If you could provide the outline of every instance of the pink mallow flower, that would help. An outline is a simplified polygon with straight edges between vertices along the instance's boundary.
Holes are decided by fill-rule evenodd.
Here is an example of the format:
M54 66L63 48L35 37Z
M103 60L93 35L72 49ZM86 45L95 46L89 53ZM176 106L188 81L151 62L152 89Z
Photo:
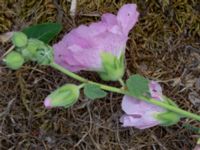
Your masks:
M138 19L139 14L137 10L137 6L134 4L127 4L121 7L116 16L110 13L103 14L100 22L93 23L88 26L84 25L81 25L64 36L62 40L53 46L54 50L55 62L58 64L71 71L89 70L90 71L99 71L97 72L103 71L102 59L101 56L102 52L112 54L118 58L125 53L125 49L128 38L128 34L131 29L136 23Z
M122 110L126 113L120 118L120 122L124 124L122 125L125 127L132 127L132 126L139 129L144 129L152 127L160 124L160 121L155 117L156 115L161 113L166 112L166 110L162 108L152 104L146 102L141 100L135 99L134 97L124 96L122 102ZM153 81L152 80L149 84L150 93L152 98L157 99L155 100L163 101L162 91L161 87L157 82Z

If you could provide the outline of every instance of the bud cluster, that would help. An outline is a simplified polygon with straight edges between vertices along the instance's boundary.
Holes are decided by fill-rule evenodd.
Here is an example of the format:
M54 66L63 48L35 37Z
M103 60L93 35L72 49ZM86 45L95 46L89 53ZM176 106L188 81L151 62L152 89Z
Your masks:
M40 64L45 65L49 64L52 62L53 58L53 51L52 47L37 39L29 38L22 32L15 32L12 37L12 42L15 47L15 50L11 52L5 57L4 61L8 67L14 70L19 69L25 62L30 61L35 61Z

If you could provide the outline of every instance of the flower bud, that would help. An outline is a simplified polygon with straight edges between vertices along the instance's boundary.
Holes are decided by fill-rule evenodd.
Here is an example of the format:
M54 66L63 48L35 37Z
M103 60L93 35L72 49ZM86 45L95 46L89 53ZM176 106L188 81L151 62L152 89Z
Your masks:
M43 42L39 40L35 39L29 39L28 42L27 46L25 48L21 49L21 52L25 59L27 60L36 61L40 64L47 65L45 64L50 64L51 61L52 63L53 57L53 50L51 46L47 45Z
M15 32L12 37L12 43L17 47L22 47L26 46L28 39L26 35L27 34L25 34L22 32Z
M8 67L14 70L18 69L22 66L24 62L24 58L23 57L20 53L13 51L11 52L5 57L4 61Z
M41 48L38 49L36 55L36 59L39 64L46 65L50 64L53 60L53 51L52 47L51 47L47 45L45 47Z
M108 81L116 81L123 77L124 73L124 54L123 54L118 58L110 53L105 53L104 51L101 55L103 67L103 71L98 73L103 80Z
M78 100L79 94L79 87L75 85L71 84L66 84L68 85L65 85L59 88L53 92L44 100L44 104L46 108L59 107L64 107L66 108L71 106Z
M43 46L45 44L41 41L36 39L29 39L26 47L22 49L21 48L21 52L25 59L28 60L36 61L36 56L37 50L38 48Z

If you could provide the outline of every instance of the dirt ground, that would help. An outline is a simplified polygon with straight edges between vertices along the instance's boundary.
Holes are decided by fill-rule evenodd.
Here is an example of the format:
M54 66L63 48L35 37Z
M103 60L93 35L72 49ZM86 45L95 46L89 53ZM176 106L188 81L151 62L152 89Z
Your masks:
M0 150L67 150L71 149L84 150L116 150L120 149L125 150L192 150L196 143L197 135L192 129L184 127L190 124L200 128L199 123L188 119L183 119L176 125L169 127L161 127L159 126L144 130L140 130L132 128L123 128L119 122L119 118L122 113L120 106L122 96L110 93L107 97L97 101L91 101L81 96L78 103L68 109L54 109L48 110L44 108L43 103L44 98L52 91L65 83L75 83L77 82L49 67L45 67L30 63L26 64L20 69L16 71L12 71L6 68L1 61L0 66ZM138 23L130 33L126 51L127 67L126 77L133 73L138 73L152 79L159 81L164 89L164 94L175 100L175 102L182 108L200 114L200 73L200 0L79 0L76 15L74 18L69 15L70 2L66 0L0 0L0 33L15 30L19 30L29 25L44 22L61 22L64 27L62 33L56 40L60 39L64 33L81 24L87 24L93 21L99 20L101 14L108 12L116 13L119 8L124 4L129 3L137 3L140 16ZM82 72L81 75L95 81L101 80L94 73L90 73ZM10 46L10 44L0 44L0 56L2 56ZM114 83L106 83L108 84L119 85Z

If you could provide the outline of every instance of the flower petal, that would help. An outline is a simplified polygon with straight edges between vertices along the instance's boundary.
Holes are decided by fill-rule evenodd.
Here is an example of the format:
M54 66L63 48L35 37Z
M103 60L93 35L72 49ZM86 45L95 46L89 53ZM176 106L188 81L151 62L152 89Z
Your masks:
M151 81L149 84L149 86L151 97L159 100L162 100L162 89L160 85L155 81Z
M52 107L51 103L51 99L50 99L47 97L44 101L44 106L47 108L51 108Z
M143 114L149 112L163 112L164 109L160 107L146 102L141 100L138 100L132 97L128 96L124 96L122 100L122 109L125 113L130 115L137 114Z
M108 13L107 13L103 15L102 18L102 22L103 22L107 25L107 29L108 31L113 33L116 34L122 35L123 34L121 26L119 24L116 16L112 14Z
M124 115L120 118L120 122L123 123L123 127L134 127L140 129L144 129L149 128L155 126L159 124L159 121L155 120L155 119L148 115L145 115L140 118L137 118L131 115Z
M120 122L122 122L124 127L131 126L133 126L140 129L144 129L147 128L160 124L159 119L158 121L155 117L155 115L166 111L162 108L155 105L153 105L144 101L135 99L135 98L127 96L124 96L122 102L122 110L126 113L120 118Z
M117 17L117 18L123 29L124 34L127 35L131 28L135 25L138 20L138 18L139 14L137 10L137 6L134 4L129 4L122 6L118 12Z
M133 21L130 21L131 17L124 20L120 17L124 17L125 13L129 13L130 10L132 14L133 13L138 13L136 10L136 5L130 4L122 7L119 12L118 16L108 13L103 15L100 22L91 23L89 26L84 25L80 25L80 26L74 29L64 36L62 40L53 46L54 50L54 56L55 62L64 67L72 71L88 70L93 71L97 71L99 72L104 71L102 65L101 56L102 52L108 52L119 58L124 51L125 51L126 43L128 39L128 31L132 28L136 19L132 17ZM126 22L124 25L124 21L127 21L128 26L126 26ZM125 29L127 33L123 33Z
M136 112L140 112L141 111L139 105L140 107L140 101L132 97L126 96L124 96L122 102L122 110L127 114L134 114Z

